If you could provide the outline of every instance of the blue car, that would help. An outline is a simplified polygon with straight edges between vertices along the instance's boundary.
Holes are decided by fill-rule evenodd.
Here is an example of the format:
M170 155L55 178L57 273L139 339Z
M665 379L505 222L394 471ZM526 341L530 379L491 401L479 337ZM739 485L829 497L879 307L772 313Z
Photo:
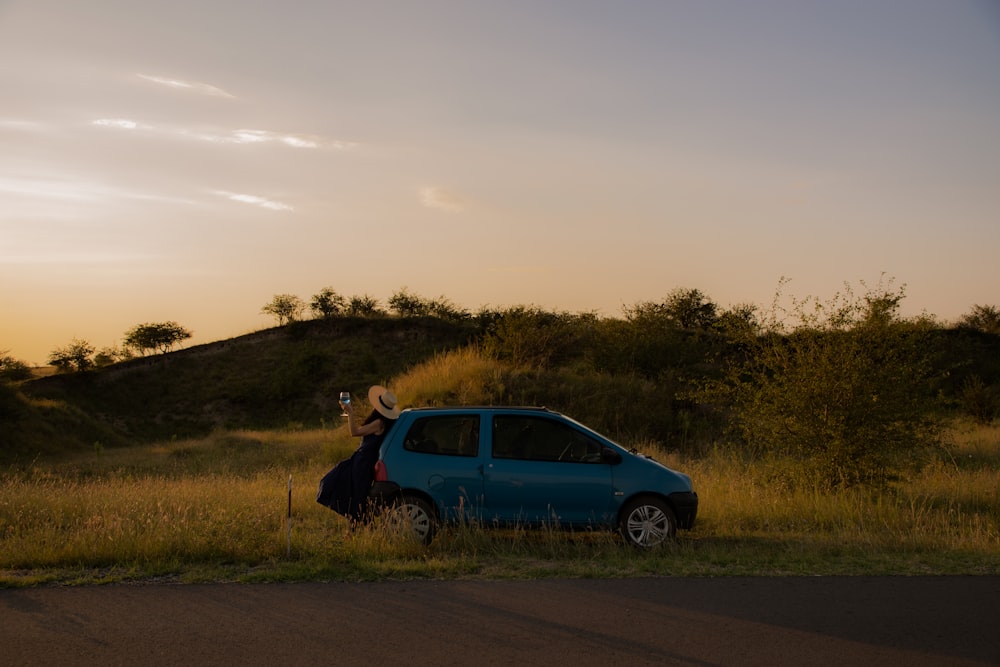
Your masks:
M413 408L403 411L382 444L371 495L394 508L394 515L404 520L418 538L429 543L441 523L473 521L482 526L515 526L618 530L626 542L639 548L652 548L675 536L677 528L691 529L697 513L698 499L689 477L634 451L630 451L568 417L544 408L504 407Z

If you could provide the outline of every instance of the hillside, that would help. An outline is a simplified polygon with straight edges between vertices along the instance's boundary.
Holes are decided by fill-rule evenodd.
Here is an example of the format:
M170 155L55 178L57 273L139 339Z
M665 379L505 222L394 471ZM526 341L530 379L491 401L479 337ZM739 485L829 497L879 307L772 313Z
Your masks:
M477 330L471 322L453 323L434 318L340 318L329 320L310 320L165 354L139 358L94 371L37 378L19 386L25 400L13 393L0 397L0 423L4 434L0 441L0 457L8 460L95 446L113 446L149 440L202 435L216 428L275 428L299 425L318 426L338 411L336 395L343 389L361 393L374 383L385 382L435 353L459 347L469 341Z
M343 389L363 393L370 384L395 381L414 369L446 374L444 384L461 382L462 368L443 366L430 370L425 362L476 339L508 369L494 380L495 400L544 405L586 418L589 424L615 436L668 442L680 448L711 444L725 426L725 409L717 402L699 406L689 391L719 371L720 358L738 359L743 349L713 329L682 328L657 320L608 320L516 309L492 319L472 318L456 321L430 317L375 317L310 320L161 355L145 357L88 372L51 375L16 384L0 383L0 462L30 461L36 456L203 435L217 429L316 428L337 419L336 395ZM908 358L897 357L895 348L856 347L851 354L885 355L854 378L856 388L879 380L882 367L895 359L897 378L880 389L889 392L902 382L910 396L933 393L933 411L943 414L963 413L988 423L1000 410L1000 335L965 329L947 329L930 332ZM809 386L833 386L852 378L846 374L853 357L841 359L823 376L821 366L801 365L803 372L818 374ZM841 348L817 340L809 337L821 353L831 355ZM441 388L427 386L423 401L441 394Z

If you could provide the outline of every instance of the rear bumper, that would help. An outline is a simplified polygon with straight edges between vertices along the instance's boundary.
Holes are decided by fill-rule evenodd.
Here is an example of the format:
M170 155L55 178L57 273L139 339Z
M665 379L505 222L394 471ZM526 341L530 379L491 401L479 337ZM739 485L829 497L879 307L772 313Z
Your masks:
M697 516L698 502L698 494L692 491L690 492L679 492L673 493L668 496L668 501L673 509L677 519L679 528L684 529L691 529Z
M401 489L399 485L394 482L385 482L375 481L369 491L369 500L377 504L388 505L393 501L401 497Z

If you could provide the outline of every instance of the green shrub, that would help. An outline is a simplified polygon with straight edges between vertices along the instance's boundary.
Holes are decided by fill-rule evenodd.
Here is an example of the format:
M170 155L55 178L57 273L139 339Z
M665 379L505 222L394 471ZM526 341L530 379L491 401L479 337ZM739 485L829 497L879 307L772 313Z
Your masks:
M1000 399L996 387L989 386L977 375L971 375L965 379L961 388L959 399L965 413L981 424L990 424L1000 410Z
M715 386L734 406L734 430L753 452L776 459L796 461L805 478L820 488L840 488L862 485L886 486L900 470L938 442L939 429L935 418L929 338L932 328L927 320L903 320L896 315L903 292L892 293L881 286L857 298L849 288L825 304L812 299L794 303L789 311L774 307L764 322L764 333L745 340L745 356L729 360L726 382ZM790 319L798 325L789 332L786 322Z
M593 315L548 312L536 307L517 306L495 314L483 338L483 349L492 356L508 362L517 367L532 367L541 368L567 364L582 357L589 345L597 318Z

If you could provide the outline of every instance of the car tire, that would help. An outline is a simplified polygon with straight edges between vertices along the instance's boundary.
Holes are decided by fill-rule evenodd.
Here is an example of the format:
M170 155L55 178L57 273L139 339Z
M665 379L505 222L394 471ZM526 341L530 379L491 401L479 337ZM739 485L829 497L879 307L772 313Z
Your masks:
M631 500L624 506L620 516L619 530L626 543L633 547L647 549L657 547L675 538L677 527L677 520L674 512L663 499L653 496L642 496Z
M405 494L394 502L390 510L394 523L403 531L409 531L416 539L424 544L429 544L437 532L438 526L438 518L431 504L419 495Z

